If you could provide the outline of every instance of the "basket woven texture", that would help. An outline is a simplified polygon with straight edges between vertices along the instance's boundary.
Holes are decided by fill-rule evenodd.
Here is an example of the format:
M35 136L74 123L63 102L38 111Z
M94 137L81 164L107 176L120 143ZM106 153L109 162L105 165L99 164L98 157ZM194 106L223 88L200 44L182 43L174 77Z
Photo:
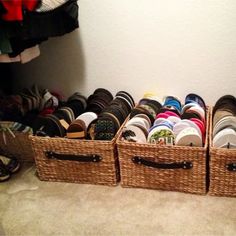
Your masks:
M207 110L207 133L204 147L165 146L158 146L154 144L139 144L121 140L121 135L119 136L117 141L120 165L121 185L123 187L136 187L156 189L162 190L175 191L198 194L206 194L207 187L206 180L206 170L208 142L209 118L209 113ZM184 167L183 163L189 163L189 168Z
M49 181L69 182L74 183L100 184L113 186L116 185L119 179L118 162L117 152L115 148L115 138L110 141L75 140L63 138L50 138L46 137L30 136L35 157L37 173L40 180Z
M213 139L212 133L213 129L212 118L212 113L211 111L210 124L210 165L210 178L209 195L217 196L221 196L236 197L236 169L232 170L227 169L234 164L236 168L236 153L236 149L215 148L213 146L212 137Z
M12 156L17 158L21 161L26 162L34 162L34 158L32 150L31 145L28 134L16 131L13 131L15 137L14 137L8 132L0 131L0 149L2 153L8 156ZM5 135L5 140L4 138Z

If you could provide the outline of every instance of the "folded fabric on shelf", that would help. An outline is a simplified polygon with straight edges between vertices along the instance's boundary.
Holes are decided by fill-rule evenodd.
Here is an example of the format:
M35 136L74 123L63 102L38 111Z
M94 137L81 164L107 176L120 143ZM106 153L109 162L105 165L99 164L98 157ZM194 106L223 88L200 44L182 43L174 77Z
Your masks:
M30 48L28 48L26 49L18 55L14 57L10 57L8 54L4 54L0 55L0 63L4 63L21 62L23 64L28 62L34 59L40 55L40 50L38 45L35 46Z

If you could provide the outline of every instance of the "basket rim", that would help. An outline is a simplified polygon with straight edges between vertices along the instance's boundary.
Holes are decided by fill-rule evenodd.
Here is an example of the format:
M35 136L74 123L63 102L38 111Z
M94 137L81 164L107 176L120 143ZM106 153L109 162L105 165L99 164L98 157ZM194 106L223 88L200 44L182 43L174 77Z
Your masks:
M34 135L29 135L29 138L32 140L36 139L45 140L60 141L67 142L65 141L72 142L73 142L77 144L80 143L99 143L103 144L101 143L111 144L115 143L115 138L114 138L111 140L92 140L76 139L71 139L63 137L46 137Z

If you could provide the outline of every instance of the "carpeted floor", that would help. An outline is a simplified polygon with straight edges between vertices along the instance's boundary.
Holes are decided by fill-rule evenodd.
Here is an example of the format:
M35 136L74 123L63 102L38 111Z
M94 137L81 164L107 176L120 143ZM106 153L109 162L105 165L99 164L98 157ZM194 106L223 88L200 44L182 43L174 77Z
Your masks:
M236 235L236 198L230 198L202 196L173 192L168 192L153 190L123 188L119 186L115 187L64 183L45 182L39 181L35 174L35 167L27 165L22 168L21 171L11 178L8 182L0 183L0 235L7 235L11 236L20 235L28 236L35 235L104 235L181 235L215 235Z

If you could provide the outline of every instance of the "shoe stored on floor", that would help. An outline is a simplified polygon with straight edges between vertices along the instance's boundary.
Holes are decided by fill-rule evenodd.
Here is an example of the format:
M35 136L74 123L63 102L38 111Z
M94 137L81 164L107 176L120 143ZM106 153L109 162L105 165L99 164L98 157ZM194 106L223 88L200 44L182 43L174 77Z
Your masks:
M4 165L6 170L10 172L11 174L15 173L20 169L20 165L19 161L15 158L8 157L3 155L0 155L0 160L3 164Z
M6 168L6 167L0 159L0 182L6 181L7 180L11 177L10 173Z

